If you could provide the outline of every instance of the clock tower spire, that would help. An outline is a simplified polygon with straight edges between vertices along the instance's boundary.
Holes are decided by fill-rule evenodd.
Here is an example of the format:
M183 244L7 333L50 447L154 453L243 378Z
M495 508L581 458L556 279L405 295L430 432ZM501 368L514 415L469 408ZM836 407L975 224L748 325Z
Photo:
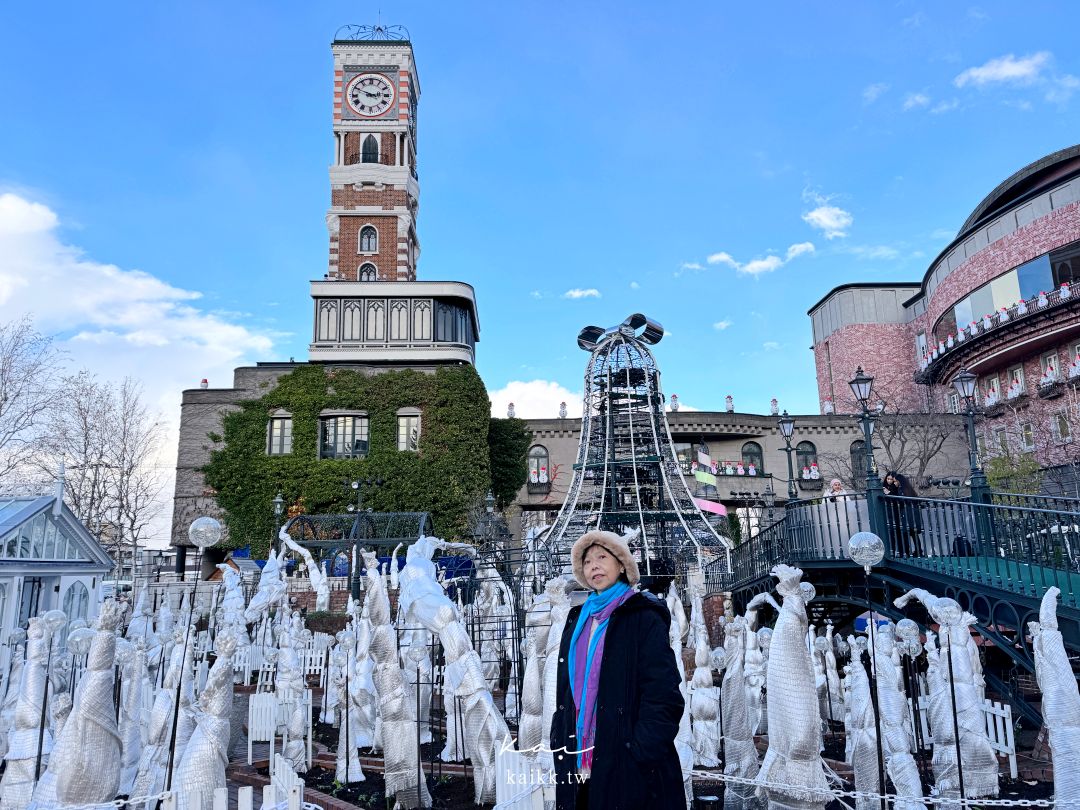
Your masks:
M416 231L419 191L416 167L416 111L420 91L412 45L403 26L344 26L336 33L332 48L334 64L333 116L334 159L330 169L331 205L326 218L329 231L329 261L327 280L352 282L415 281L419 247Z

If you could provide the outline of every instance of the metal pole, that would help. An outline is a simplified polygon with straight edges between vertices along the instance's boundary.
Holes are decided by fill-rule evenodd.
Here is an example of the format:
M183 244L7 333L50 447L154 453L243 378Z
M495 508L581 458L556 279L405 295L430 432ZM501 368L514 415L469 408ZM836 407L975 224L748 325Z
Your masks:
M866 602L870 612L869 621L871 658L873 662L872 671L870 676L872 705L874 714L876 738L880 804L881 810L887 810L887 802L884 797L887 791L885 779L884 759L882 742L877 684L876 657L876 643L875 616L872 601L870 595L869 570L864 566L864 582L866 598Z
M42 703L39 721L39 730L34 779L35 783L39 780L43 753L43 743L46 721L46 710L48 698L49 686L49 672L51 668L51 661L53 644L50 636L49 646L49 650L45 672L45 682L42 697Z
M947 655L954 733L954 743L957 766L958 785L961 799L966 798L963 777L959 727L956 705L955 687L951 649L951 628L944 626L946 630ZM944 625L938 625L940 629Z
M798 496L794 478L794 471L792 459L792 454L794 451L791 445L791 441L789 437L785 437L785 452L787 456L788 480L788 495L789 501L797 500Z
M421 744L420 717L421 703L420 667L417 661L416 670L416 722L415 726L416 732L417 783L417 800L420 807L424 808L422 784L423 779L422 774L422 765L420 748Z

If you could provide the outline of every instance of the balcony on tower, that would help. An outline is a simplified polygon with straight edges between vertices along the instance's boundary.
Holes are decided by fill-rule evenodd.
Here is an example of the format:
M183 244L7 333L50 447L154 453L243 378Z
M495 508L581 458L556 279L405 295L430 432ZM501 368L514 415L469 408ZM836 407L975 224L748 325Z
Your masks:
M311 287L314 309L313 341L308 349L311 362L359 362L385 365L474 364L476 343L480 336L474 290L471 285L457 281L369 282L313 281Z

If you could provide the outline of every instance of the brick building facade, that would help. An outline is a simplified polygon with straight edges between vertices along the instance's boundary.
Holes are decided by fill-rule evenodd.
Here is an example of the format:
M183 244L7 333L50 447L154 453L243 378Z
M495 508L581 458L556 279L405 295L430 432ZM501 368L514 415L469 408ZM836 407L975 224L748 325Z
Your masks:
M984 458L1030 454L1046 468L1075 463L1080 457L1080 186L1080 146L1073 146L1038 160L1005 180L976 207L955 238L928 267L921 282L886 284L848 284L835 288L810 309L821 411L852 411L851 395L843 381L860 365L882 383L890 404L907 410L960 411L964 406L951 384L964 368L978 377L977 403L980 413L977 436Z

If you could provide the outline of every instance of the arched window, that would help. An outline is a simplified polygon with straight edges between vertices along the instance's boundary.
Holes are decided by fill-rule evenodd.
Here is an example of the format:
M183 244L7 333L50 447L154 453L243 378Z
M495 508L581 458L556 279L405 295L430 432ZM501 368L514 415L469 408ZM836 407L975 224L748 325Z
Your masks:
M379 144L374 135L370 134L364 140L362 146L361 163L379 163Z
M86 587L81 581L75 581L69 587L65 595L63 605L63 609L70 620L77 618L86 618L87 616L89 601L89 595Z
M865 477L866 471L866 448L865 441L861 440L855 440L850 446L850 456L854 481L860 481Z
M359 237L359 252L364 253L373 253L378 251L378 234L376 228L370 225L366 225L360 230Z
M762 475L764 471L763 462L763 452L761 446L756 442L751 441L745 443L742 448L741 454L744 467L748 469L751 464L755 465L757 475Z
M797 473L800 474L802 470L810 468L818 463L816 447L811 441L802 441L796 446Z
M527 455L528 475L527 485L529 493L546 493L550 491L550 478L549 455L548 450L542 445L535 445L530 448Z
M371 263L365 263L359 268L358 275L358 281L377 281L378 277L377 267Z

